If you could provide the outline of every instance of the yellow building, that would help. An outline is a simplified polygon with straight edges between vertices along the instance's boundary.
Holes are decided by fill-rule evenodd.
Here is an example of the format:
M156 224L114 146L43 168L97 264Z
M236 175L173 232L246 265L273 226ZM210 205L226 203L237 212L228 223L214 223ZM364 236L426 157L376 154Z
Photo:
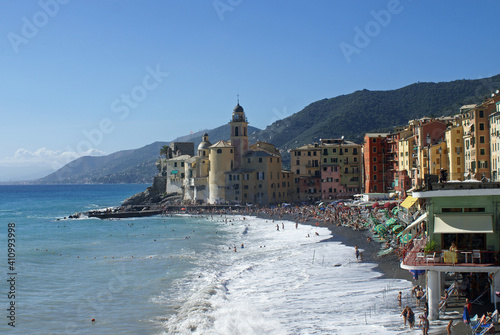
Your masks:
M182 164L183 170L170 178L171 182L167 186L167 193L182 193L185 201L202 203L219 204L233 203L238 204L251 203L264 204L290 202L292 195L291 172L282 170L281 154L271 143L259 142L250 146L248 140L248 123L243 109L239 104L234 108L230 124L231 132L229 141L222 140L212 145L209 140L208 133L204 135L196 156L188 156L176 157L166 160L167 167L172 167L167 171L173 171L173 165Z
M462 119L458 119L457 121L446 130L445 137L447 150L448 174L448 180L464 180L465 165L464 158L464 147L463 138L464 132L463 130Z

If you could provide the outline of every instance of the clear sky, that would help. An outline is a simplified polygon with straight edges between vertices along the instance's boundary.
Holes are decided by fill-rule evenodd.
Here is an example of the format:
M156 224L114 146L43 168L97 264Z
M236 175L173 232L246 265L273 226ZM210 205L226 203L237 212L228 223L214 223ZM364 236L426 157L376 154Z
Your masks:
M168 141L192 131L215 128L228 122L238 95L251 125L260 128L299 111L316 100L333 97L362 89L377 90L395 89L416 82L435 82L488 77L499 73L498 17L500 10L500 1L371 0L367 1L228 0L184 1L178 0L64 0L16 1L0 0L0 74L0 181L31 179L44 176L74 158L86 154L109 154L120 150L138 148L156 141Z

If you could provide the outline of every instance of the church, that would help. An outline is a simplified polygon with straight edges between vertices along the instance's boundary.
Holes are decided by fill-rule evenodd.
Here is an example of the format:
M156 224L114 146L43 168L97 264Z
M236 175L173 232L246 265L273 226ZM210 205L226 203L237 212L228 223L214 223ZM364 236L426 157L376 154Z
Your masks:
M239 104L233 110L230 125L230 142L222 140L214 144L210 143L208 134L204 134L202 141L198 146L196 155L183 154L179 151L173 153L172 157L164 160L162 164L162 173L166 178L166 187L167 193L181 193L184 201L209 204L258 204L265 205L277 203L291 202L293 186L291 172L282 170L281 155L274 145L264 142L260 142L250 145L248 138L248 123L244 110Z

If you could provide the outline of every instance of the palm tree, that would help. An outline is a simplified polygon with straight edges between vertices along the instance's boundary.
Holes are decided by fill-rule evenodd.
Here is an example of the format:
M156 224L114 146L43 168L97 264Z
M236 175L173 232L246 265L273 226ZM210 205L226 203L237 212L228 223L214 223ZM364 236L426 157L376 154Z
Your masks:
M165 155L165 158L167 158L170 148L168 145L163 145L165 146L162 146L160 151L160 155Z

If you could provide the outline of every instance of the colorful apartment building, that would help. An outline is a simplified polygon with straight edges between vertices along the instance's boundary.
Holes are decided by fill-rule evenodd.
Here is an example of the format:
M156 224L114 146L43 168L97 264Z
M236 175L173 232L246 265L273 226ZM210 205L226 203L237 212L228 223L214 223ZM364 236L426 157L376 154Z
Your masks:
M500 102L496 102L496 111L490 115L489 119L490 135L490 142L491 178L492 181L500 181Z
M387 193L390 188L389 186L392 182L388 177L389 171L388 156L389 146L388 139L389 133L365 133L363 152L364 152L364 166L365 188L365 193Z
M447 129L445 133L445 137L447 152L447 159L448 167L447 171L448 175L448 180L457 180L459 181L464 180L465 165L464 162L464 134L463 119L457 118Z
M361 160L362 154L361 145L342 139L322 139L319 143L309 144L291 150L291 169L294 174L294 201L315 201L342 198L347 198L361 191Z

